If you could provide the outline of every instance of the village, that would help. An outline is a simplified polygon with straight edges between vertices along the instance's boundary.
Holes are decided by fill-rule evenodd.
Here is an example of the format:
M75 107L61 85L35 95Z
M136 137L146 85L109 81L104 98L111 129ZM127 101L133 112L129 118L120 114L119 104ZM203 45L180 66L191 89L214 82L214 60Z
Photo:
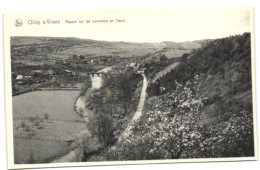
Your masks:
M17 66L12 68L12 89L13 95L21 94L24 93L42 88L67 88L80 89L80 84L86 80L92 73L92 75L102 68L113 66L117 66L117 69L113 70L109 75L115 75L122 72L131 70L140 73L140 64L133 61L133 57L125 58L106 56L93 57L85 55L77 55L73 54L66 59L59 58L54 61L47 60L43 62L36 64L32 62L23 63L18 65L20 63L13 63L19 66Z

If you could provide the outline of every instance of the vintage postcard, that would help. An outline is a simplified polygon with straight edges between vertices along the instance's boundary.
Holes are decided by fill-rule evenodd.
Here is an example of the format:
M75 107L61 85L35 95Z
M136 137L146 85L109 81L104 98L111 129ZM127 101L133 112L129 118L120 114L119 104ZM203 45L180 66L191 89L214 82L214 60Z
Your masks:
M5 75L6 115L8 154L8 169L47 167L162 163L193 162L258 160L257 151L254 60L254 19L252 7L205 7L201 8L140 9L35 13L16 13L4 15Z

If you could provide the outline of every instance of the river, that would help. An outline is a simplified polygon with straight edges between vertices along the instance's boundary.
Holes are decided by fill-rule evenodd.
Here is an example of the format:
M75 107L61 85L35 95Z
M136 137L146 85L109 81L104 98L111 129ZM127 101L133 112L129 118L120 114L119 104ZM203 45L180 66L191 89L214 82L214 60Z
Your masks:
M93 114L90 110L86 108L85 104L92 92L92 90L101 88L102 86L102 74L98 75L94 74L93 76L89 76L91 77L92 87L88 89L85 95L78 98L75 103L75 109L77 113L82 114L83 118L84 118L85 122L88 122L90 117L92 113ZM106 73L112 69L112 67L107 67L103 69L98 71L97 73Z
M74 110L79 114L81 114L85 122L89 122L89 117L93 114L90 110L86 108L86 102L94 89L98 89L102 87L102 74L99 75L95 74L94 75L89 77L91 77L92 85L92 87L88 89L85 95L83 96L78 97L75 103ZM73 150L66 155L51 162L53 162L53 163L72 162L77 162L76 156L76 152L77 151ZM107 67L103 69L98 71L97 73L107 73L110 69L111 71L112 67ZM87 129L85 131L79 132L77 136L79 137L84 134L89 133Z

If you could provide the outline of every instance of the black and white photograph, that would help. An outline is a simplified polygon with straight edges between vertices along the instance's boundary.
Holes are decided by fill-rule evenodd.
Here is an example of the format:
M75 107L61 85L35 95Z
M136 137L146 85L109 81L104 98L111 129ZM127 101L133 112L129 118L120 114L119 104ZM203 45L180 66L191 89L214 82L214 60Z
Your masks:
M5 72L8 167L12 169L42 167L78 166L156 163L230 161L257 160L257 148L254 69L254 20L252 7L195 7L189 8L139 9L67 12L4 14L5 42Z

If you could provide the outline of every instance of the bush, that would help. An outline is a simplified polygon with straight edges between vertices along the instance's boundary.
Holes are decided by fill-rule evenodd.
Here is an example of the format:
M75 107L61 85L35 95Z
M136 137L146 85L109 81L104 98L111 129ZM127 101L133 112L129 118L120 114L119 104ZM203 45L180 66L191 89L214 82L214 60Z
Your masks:
M113 140L114 136L113 134L114 130L113 121L112 117L109 114L99 113L91 117L89 122L87 126L91 133L93 135L97 136L97 137L101 143L105 146L106 146Z

